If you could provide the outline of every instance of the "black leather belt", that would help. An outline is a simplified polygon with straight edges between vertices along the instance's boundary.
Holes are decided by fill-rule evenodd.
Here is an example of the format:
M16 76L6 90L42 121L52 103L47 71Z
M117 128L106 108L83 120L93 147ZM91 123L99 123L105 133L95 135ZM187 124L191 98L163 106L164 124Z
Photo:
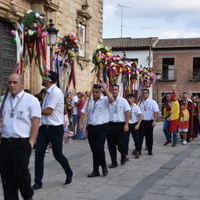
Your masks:
M2 140L6 141L13 142L26 141L30 139L28 138L2 138Z
M64 126L62 124L60 125L45 125L43 124L41 125L47 128L55 127Z

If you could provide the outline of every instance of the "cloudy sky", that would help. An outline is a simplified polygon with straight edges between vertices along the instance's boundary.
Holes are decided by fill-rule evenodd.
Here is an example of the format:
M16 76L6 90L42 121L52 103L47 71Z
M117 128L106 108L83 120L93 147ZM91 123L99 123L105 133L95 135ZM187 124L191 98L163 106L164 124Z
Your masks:
M131 37L135 38L148 37L171 38L179 38L200 37L200 0L104 0L104 23L103 38L114 38L121 37L121 7L118 5L127 6L123 8L123 22L122 37Z

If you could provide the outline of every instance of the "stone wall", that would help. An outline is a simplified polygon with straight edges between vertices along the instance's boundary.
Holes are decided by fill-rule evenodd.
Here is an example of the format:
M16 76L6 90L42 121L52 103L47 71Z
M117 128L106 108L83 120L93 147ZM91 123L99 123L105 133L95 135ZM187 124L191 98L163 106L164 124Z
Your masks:
M103 0L67 0L51 0L53 1L45 0L5 0L0 3L0 16L1 20L5 20L14 24L19 17L22 16L25 10L33 9L38 10L45 13L47 20L52 19L54 23L54 27L59 30L58 39L71 32L76 36L79 37L78 32L78 27L79 23L84 24L86 28L86 48L84 57L78 57L77 60L75 70L76 75L77 91L82 91L89 90L91 86L93 79L95 73L91 74L91 71L94 67L91 61L93 52L96 47L97 46L103 43L102 35L103 21ZM31 82L26 84L31 86L30 87L32 93L37 93L40 89L41 79L36 70L29 79ZM49 57L49 49L47 46L47 52ZM69 90L73 90L72 85Z

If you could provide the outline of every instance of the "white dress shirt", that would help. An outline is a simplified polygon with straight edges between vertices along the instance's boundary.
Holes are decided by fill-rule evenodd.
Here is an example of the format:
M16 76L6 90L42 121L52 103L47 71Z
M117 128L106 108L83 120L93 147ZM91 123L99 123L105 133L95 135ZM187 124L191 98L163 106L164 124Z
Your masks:
M141 114L142 114L140 107L138 106L134 103L131 107L130 114L129 124L137 123L139 119L138 115Z
M109 121L112 122L125 122L125 113L126 111L130 111L130 107L126 99L122 97L118 96L116 100L117 101L112 102L109 106Z
M13 98L10 93L8 95L5 101L4 107L2 115L3 115L2 130L2 137L5 138L29 138L32 125L32 123L31 119L35 117L37 118L41 118L41 109L40 104L37 98L32 95L27 93L23 90ZM12 108L14 108L13 112L12 113ZM13 113L13 116L10 114Z
M76 105L75 104L77 101L78 103L78 97L76 96L75 95L72 99L72 101L71 105L73 109L73 113L72 114L74 115L78 115L78 109Z
M54 84L49 88L48 87L47 92L44 98L42 105L42 109L47 108L49 108L48 107L53 109L53 112L49 115L42 115L42 118L41 123L45 125L50 125L57 126L63 124L64 120L64 96L61 90Z
M93 126L100 125L110 122L109 121L109 104L108 97L104 96L106 97L101 96L99 100L95 102L92 97L89 101L89 105L88 102L88 101L85 103L81 111L83 113L87 112L86 111L87 104L88 104L88 108L87 115L88 124L95 125Z
M140 105L140 110L141 108L143 120L150 121L150 120L154 120L154 114L155 112L159 112L159 110L157 102L149 98L145 100L143 99Z

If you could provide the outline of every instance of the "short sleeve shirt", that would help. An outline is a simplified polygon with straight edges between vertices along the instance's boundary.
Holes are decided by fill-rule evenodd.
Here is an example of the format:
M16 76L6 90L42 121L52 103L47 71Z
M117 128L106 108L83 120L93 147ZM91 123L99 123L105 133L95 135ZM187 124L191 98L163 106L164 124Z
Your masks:
M140 108L142 112L143 121L144 120L148 120L146 121L154 120L154 114L155 112L159 112L159 110L157 102L149 98L145 100L142 100L141 105L140 103Z
M73 113L71 114L76 115L78 114L78 109L76 105L75 104L77 101L78 103L78 97L76 96L74 96L72 100L72 101L71 105L73 109Z
M132 124L138 122L139 118L138 115L141 114L142 114L140 107L135 104L134 103L131 107L130 114L129 124Z
M109 122L109 105L108 98L106 97L100 97L100 99L99 100L95 102L92 97L89 101L89 105L88 102L88 101L84 104L83 109L80 111L83 113L87 112L88 124L94 125L101 125ZM88 111L86 111L87 105L88 103Z
M130 111L130 107L126 99L122 97L117 97L116 101L112 102L109 106L109 121L114 122L125 122L125 113L126 111Z
M31 119L35 117L37 118L41 118L41 109L40 104L37 98L32 95L27 93L23 90L13 98L10 93L8 95L5 101L4 108L2 113L3 117L2 128L2 137L7 138L26 138L30 137L30 133L32 125L32 123ZM13 112L12 111L12 107L14 108ZM13 113L14 114L12 116L11 113Z
M42 115L42 124L46 125L50 125L57 126L63 124L64 120L64 96L61 90L54 84L49 88L48 87L47 92L44 98L42 105L42 109L47 108L49 108L48 107L53 109L53 112L49 115Z

